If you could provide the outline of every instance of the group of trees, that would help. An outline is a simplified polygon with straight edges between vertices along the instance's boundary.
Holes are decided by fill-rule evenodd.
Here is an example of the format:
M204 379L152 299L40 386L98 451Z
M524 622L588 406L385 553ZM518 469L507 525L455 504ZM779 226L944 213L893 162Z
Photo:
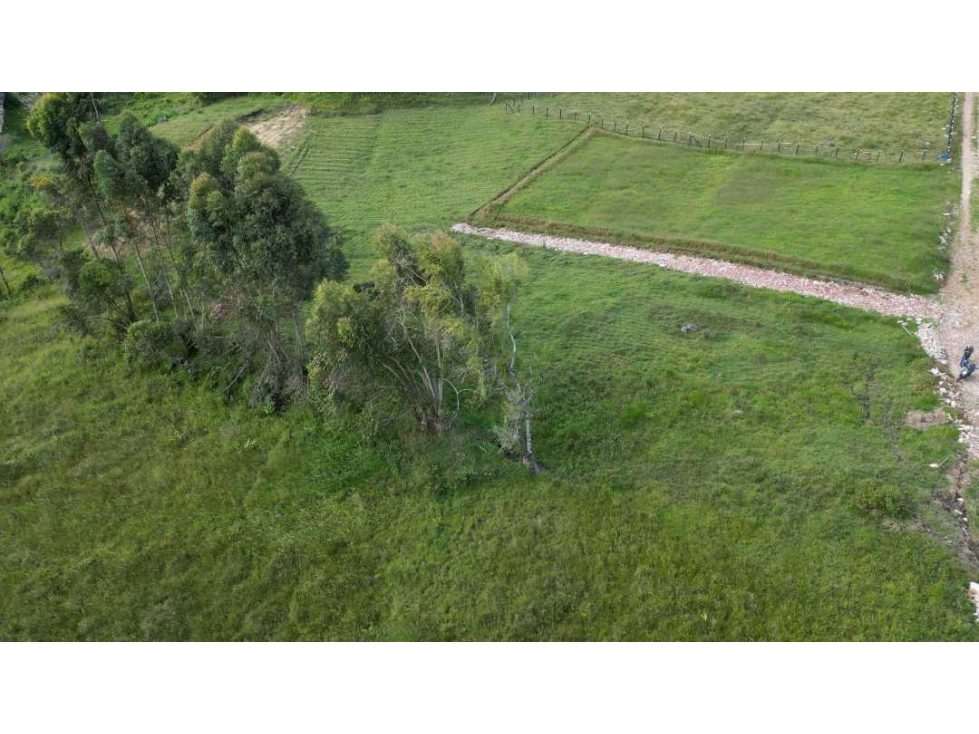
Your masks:
M374 265L369 282L354 285L325 281L317 289L309 322L313 378L335 397L378 409L393 402L408 407L421 426L440 432L450 425L465 404L479 405L495 395L501 399L505 422L497 432L501 446L535 472L538 466L532 449L531 408L536 388L531 375L522 376L517 370L517 344L511 321L512 304L522 273L522 263L516 256L467 262L460 244L441 232L412 237L388 224L378 232L377 242L382 258Z
M239 389L270 411L300 396L312 385L339 401L367 410L412 414L424 429L444 431L464 406L499 398L505 418L498 434L502 446L536 471L531 439L531 407L535 390L533 379L519 370L511 307L521 274L519 259L467 260L459 244L441 232L413 238L389 225L378 233L381 258L367 283L345 284L347 265L334 232L296 183L282 172L278 155L233 121L216 125L193 150L182 150L150 133L134 116L123 114L109 131L99 114L99 98L92 93L50 93L38 100L28 119L28 130L58 157L61 165L53 172L34 173L0 213L0 247L38 263L63 280L70 301L63 309L64 323L83 333L123 341L126 356L139 365L177 368L208 376L226 393ZM75 232L84 234L84 247L67 247L66 240ZM308 322L302 307L316 289Z
M32 257L55 262L64 276L70 300L64 315L73 328L92 334L111 334L124 340L127 355L143 364L168 364L207 373L227 391L246 381L252 401L274 408L298 396L307 386L301 305L322 278L341 279L347 264L324 218L280 168L278 154L262 145L249 131L229 121L215 126L194 150L183 151L150 133L134 116L123 114L111 134L98 116L98 106L87 92L46 94L34 107L27 123L29 131L59 156L61 166L56 175L35 177L34 189L44 194L45 205L33 208L46 241L63 240L63 231L75 226L85 234L86 251L38 248Z

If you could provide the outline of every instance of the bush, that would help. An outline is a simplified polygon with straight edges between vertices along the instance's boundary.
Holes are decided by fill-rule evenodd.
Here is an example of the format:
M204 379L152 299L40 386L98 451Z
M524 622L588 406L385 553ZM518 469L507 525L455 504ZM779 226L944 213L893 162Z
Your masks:
M36 273L29 273L21 282L18 290L22 293L27 293L36 289L45 284L45 279L40 275Z
M247 93L237 92L194 92L190 95L202 105L208 105L221 100L238 96L242 96Z
M127 328L124 344L124 348L127 360L132 364L145 368L164 367L172 367L184 361L186 348L172 322L162 321L142 320L133 323Z
M913 497L905 490L877 481L868 481L858 485L854 500L855 505L861 510L876 513L895 518L910 518L914 513L915 505Z

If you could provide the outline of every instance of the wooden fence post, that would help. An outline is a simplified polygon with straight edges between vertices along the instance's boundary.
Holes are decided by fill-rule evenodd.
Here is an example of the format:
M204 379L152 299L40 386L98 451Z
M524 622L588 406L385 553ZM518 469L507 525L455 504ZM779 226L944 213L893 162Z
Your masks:
M626 135L628 135L629 128L629 124L627 122L624 133Z
M903 162L903 156L905 152L904 150L901 150L899 159L899 163Z
M558 108L559 112L559 119L563 119L563 112L562 108Z
M657 140L661 140L662 127L659 127L658 129Z
M759 149L760 152L763 151L764 139L760 142Z
M795 155L797 156L799 152L799 144L797 143L795 150Z
M840 148L838 147L837 146L834 157L838 159L839 151L840 153Z
M707 140L707 146L709 150L711 147L711 137L709 134Z
M678 131L675 128L673 142L677 142Z

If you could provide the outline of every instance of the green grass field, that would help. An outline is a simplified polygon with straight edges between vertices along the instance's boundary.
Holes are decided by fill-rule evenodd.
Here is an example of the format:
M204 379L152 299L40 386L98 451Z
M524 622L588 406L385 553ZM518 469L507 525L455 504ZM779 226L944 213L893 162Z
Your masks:
M286 156L286 166L333 222L348 234L354 265L361 259L373 257L372 235L386 220L408 228L447 227L463 219L486 200L498 194L579 132L579 126L504 114L499 106L401 109L376 115L308 119L306 134Z
M937 155L944 149L947 124L951 106L951 93L563 93L555 95L542 95L525 103L556 107L613 120L681 129L697 134L738 139L797 142L840 146L846 149L882 149L890 151L931 149Z
M55 313L61 297L42 287L0 305L0 639L979 639L965 588L975 572L953 553L959 530L930 500L946 484L943 474L927 467L958 451L957 432L947 424L920 431L902 425L907 411L937 406L928 357L893 320L824 303L628 264L462 238L472 251L521 253L530 273L515 314L522 349L544 378L535 421L536 448L546 471L535 478L499 454L491 441L491 414L465 414L459 431L437 438L393 426L372 433L358 417L342 417L313 402L270 417L167 374L130 372L119 354L58 332ZM286 163L344 235L357 279L373 255L372 232L385 219L413 229L451 225L509 186L578 132L576 126L529 120L482 107L421 109L360 118L313 119ZM895 503L908 512L899 518L866 508ZM701 329L684 336L679 327L691 321Z
M912 339L888 320L831 306L621 263L527 251L531 277L519 309L521 336L546 376L538 413L538 452L548 471L534 479L496 453L481 415L466 416L466 430L440 440L403 433L365 440L357 425L300 407L273 418L221 400L204 386L178 385L167 375L128 374L118 356L54 333L53 309L60 299L38 295L1 310L0 393L6 416L0 432L0 638L424 639L977 639L964 592L968 574L933 535L955 537L928 500L944 478L927 466L956 451L956 432L946 425L921 432L901 426L906 410L935 405L928 363ZM854 498L877 484L914 501L918 517L905 523L869 515L854 505ZM695 336L682 336L678 326L691 320L702 326Z
M938 290L934 274L945 271L948 265L939 250L938 234L945 224L943 213L957 195L958 178L954 169L933 167L881 167L788 159L739 154L712 154L669 144L635 140L599 132L500 203L488 207L478 219L486 223L505 224L579 234L624 242L730 257L764 265L826 275L849 277L897 289L928 293Z

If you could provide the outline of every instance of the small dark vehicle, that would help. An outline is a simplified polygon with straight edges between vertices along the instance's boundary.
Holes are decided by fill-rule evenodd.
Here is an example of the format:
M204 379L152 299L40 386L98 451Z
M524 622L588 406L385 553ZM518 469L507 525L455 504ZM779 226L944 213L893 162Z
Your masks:
M975 348L968 346L964 351L963 355L960 361L960 371L958 376L958 380L962 380L971 376L979 367L976 363L971 361L971 357Z

